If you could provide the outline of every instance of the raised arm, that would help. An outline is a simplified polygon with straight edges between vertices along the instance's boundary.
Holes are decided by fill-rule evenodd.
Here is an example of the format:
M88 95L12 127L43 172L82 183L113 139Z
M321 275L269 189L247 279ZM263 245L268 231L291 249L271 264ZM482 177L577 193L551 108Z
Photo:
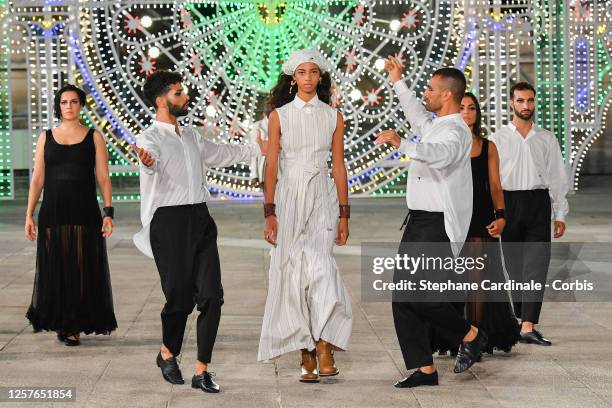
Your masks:
M407 120L410 124L412 131L420 135L427 131L428 126L432 124L432 115L428 112L420 101L418 101L414 93L406 85L402 78L402 71L403 67L396 58L390 57L385 64L385 68L389 75L389 79L392 84L395 91L398 96L399 101Z
M199 144L200 152L204 165L209 168L216 167L226 167L243 162L250 162L251 159L260 155L260 147L256 144L249 143L241 145L233 144L218 144L203 138L199 135L195 136L199 138Z
M26 238L31 241L36 240L36 229L33 217L35 209L44 185L45 177L45 168L44 153L46 136L44 131L39 136L36 147L33 173L28 195L28 200L26 213L25 230Z
M435 169L442 169L452 165L463 159L465 155L469 154L469 148L466 151L465 144L461 139L462 136L455 128L446 132L444 140L432 142L416 142L406 139L402 139L399 148L400 151L410 157L410 159L422 162Z

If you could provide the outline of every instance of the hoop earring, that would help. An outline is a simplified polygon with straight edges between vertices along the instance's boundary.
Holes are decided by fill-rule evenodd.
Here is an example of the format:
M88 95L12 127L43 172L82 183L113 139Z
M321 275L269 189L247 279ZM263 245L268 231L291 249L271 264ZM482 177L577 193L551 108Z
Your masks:
M289 90L289 94L293 93L292 92L293 87L296 83L295 81L291 81L290 89Z

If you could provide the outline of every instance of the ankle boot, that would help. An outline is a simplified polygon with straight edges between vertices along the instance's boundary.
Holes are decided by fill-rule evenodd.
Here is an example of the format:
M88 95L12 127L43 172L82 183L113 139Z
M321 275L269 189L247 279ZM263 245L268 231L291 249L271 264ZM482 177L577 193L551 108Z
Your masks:
M316 341L316 351L319 367L319 375L323 377L326 376L336 376L340 371L336 368L331 344L323 340Z
M301 365L301 369L300 382L319 382L319 375L317 370L317 366L316 355L314 349L312 352L305 349L301 349L302 360Z

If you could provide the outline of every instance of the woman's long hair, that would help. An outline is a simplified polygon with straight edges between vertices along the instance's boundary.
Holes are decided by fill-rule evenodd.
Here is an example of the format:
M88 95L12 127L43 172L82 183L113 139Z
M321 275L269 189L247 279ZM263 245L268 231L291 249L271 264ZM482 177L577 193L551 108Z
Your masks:
M477 114L476 115L476 120L473 126L473 134L479 138L483 138L482 125L482 114L480 105L477 98L474 94L470 92L466 92L463 97L468 97L472 99L472 100L475 105Z
M265 110L267 116L274 110L292 101L296 96L298 91L297 84L291 87L293 76L282 73L280 74L277 84L273 87L267 100ZM317 86L317 95L319 99L325 103L330 104L332 92L332 87L331 78L329 73L321 73L321 81Z

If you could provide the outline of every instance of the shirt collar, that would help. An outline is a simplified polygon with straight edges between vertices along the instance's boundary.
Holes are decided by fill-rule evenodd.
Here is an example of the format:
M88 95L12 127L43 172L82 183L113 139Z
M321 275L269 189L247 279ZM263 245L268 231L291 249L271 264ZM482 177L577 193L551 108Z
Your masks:
M528 132L528 136L529 136L536 133L537 129L538 129L536 124L533 121L532 124L530 131ZM513 132L518 134L518 132L516 127L513 122L509 122L508 125L509 129Z
M152 125L163 129L168 130L175 134L176 134L176 129L174 125L169 123L153 120ZM179 124L179 130L183 131L182 130L182 128Z
M303 100L296 95L293 101L294 106L299 109L303 108L306 104L307 103L308 103L314 107L316 107L320 102L320 100L316 94L315 95L311 100L307 102Z

